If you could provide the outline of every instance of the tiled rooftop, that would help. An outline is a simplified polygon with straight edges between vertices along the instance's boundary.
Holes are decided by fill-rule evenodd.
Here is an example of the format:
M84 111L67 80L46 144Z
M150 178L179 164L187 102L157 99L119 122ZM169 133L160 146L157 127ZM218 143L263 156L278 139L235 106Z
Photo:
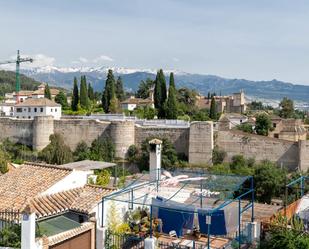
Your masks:
M66 176L71 173L72 170L65 168L60 168L55 166L39 164L33 164L27 163L22 166L5 174L0 176L0 210L12 209L17 210L22 210L30 199L35 197L41 193L49 189L53 185Z
M31 200L30 204L33 210L35 210L37 217L40 218L64 212L70 210L83 213L90 213L92 210L103 197L109 194L115 190L111 188L104 188L96 186L90 185L86 185L86 186L65 191L54 194L37 197Z

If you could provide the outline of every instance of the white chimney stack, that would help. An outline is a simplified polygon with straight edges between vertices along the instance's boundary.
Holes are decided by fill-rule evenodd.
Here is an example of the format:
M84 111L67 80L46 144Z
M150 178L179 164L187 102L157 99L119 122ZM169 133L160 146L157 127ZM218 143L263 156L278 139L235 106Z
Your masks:
M158 139L154 139L149 142L150 148L150 153L149 157L150 161L150 168L149 166L150 174L150 181L159 181L161 178L161 153L162 141Z

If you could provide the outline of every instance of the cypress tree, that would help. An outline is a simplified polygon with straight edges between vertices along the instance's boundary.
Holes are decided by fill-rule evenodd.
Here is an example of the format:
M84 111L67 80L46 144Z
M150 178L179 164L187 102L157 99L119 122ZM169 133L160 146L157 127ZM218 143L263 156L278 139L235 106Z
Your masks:
M46 84L44 91L44 97L50 99L51 101L51 94L50 89L48 84Z
M89 100L94 101L95 97L94 96L94 91L90 83L88 83L88 96Z
M176 89L174 79L174 74L172 73L170 73L170 78L169 87L168 96L165 113L167 119L177 119L178 110L177 109Z
M78 78L74 77L74 82L73 91L71 103L71 107L72 111L77 111L78 109L79 97L79 93L77 79Z
M161 105L161 84L159 75L159 71L158 70L155 81L154 96L154 102L155 108L159 109Z
M86 76L81 76L80 91L80 104L83 109L87 109L89 108L88 93L87 89Z
M117 79L117 80L115 88L116 96L119 101L123 101L124 99L125 94L124 92L122 78L119 76Z
M167 93L166 80L162 69L160 69L159 74L159 76L161 84L161 106L163 106L167 98Z
M109 112L109 108L111 101L115 96L115 81L113 73L114 72L110 69L109 68L106 81L105 86L102 97L102 104L103 108L106 113Z
M209 117L212 119L216 119L217 115L216 110L216 104L214 96L213 96L211 100L210 112Z
M162 69L160 69L159 73L159 77L161 85L161 104L160 108L158 112L158 116L161 118L165 118L166 117L165 110L167 97L167 93L166 80Z

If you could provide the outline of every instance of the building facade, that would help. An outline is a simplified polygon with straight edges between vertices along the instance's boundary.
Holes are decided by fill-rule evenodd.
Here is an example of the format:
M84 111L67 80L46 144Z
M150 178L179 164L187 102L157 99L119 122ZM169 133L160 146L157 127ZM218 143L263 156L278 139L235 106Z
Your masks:
M14 117L18 118L19 119L33 119L34 117L41 116L51 116L58 121L61 117L61 105L54 102L54 101L44 98L40 98L36 99L34 98L30 98L14 106Z

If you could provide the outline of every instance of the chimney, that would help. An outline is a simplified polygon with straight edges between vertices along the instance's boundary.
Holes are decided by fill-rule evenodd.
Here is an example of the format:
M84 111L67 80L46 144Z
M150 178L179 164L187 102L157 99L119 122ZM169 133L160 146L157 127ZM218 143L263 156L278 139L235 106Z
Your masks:
M150 173L150 181L159 181L161 178L161 153L162 141L158 139L154 139L149 142L150 148L150 157L149 155L150 163L149 167Z

